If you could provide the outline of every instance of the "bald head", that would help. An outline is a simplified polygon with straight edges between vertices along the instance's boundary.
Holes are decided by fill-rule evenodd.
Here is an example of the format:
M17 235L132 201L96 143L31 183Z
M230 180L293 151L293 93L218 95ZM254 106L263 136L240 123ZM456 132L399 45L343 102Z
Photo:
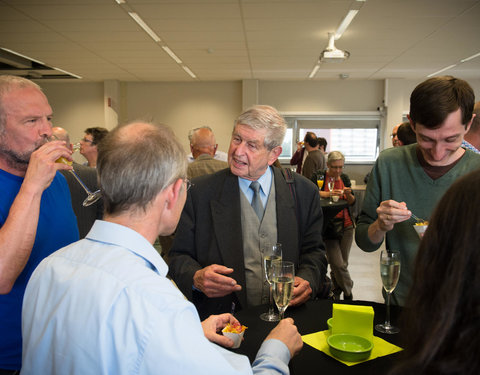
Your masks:
M70 144L70 138L68 133L64 128L60 127L53 127L52 130L52 135L54 135L58 140L65 141L67 144L67 148Z
M193 133L190 144L192 155L195 159L199 156L203 154L207 154L213 156L214 156L216 152L217 146L214 134L210 129L206 128L200 128Z
M145 209L158 193L178 179L186 176L187 161L184 149L168 127L146 123L132 123L132 124L116 128L107 135L98 146L99 152L97 163L97 170L104 200L104 206L106 214L111 215L119 214L128 210L140 208Z

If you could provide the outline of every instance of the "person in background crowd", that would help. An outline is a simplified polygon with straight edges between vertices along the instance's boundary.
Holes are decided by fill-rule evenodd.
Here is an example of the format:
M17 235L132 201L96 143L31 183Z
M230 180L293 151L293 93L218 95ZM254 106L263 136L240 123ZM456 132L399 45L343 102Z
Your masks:
M429 223L428 228L421 242L415 262L412 285L403 312L401 333L404 343L405 351L391 375L430 374L445 375L449 374L476 375L480 373L480 359L478 352L480 345L480 312L480 253L477 248L480 241L480 221L475 218L480 217L480 195L477 190L480 185L480 171L477 170L457 180L440 200Z
M84 238L91 228L96 219L101 219L103 216L103 199L101 198L93 204L87 207L83 206L83 202L87 196L85 190L68 170L61 170L61 172L67 181L71 195L72 205L77 221L80 238ZM82 165L73 161L72 165L75 172L91 191L98 191L97 173L95 168ZM73 147L68 132L64 129L60 127L52 127L52 134L59 140L64 141L69 149L73 152Z
M401 124L397 124L392 130L391 139L392 139L392 143L393 147L398 147L400 146L398 136L398 128L399 128Z
M105 221L97 220L86 238L56 252L41 262L33 274L25 294L22 322L24 337L23 374L116 374L207 374L252 374L252 367L247 357L236 354L210 342L231 348L233 341L217 332L229 323L236 326L241 324L230 314L212 316L201 323L195 309L166 276L169 269L152 245L157 235L168 235L175 229L184 205L189 184L186 178L187 160L184 150L169 128L143 123L135 123L114 129L99 146L98 169L99 180L104 195ZM302 348L302 341L292 319L287 318L271 331L262 345L253 364L254 374L288 374L288 361Z
M215 153L213 158L220 161L227 162L228 158L227 153L218 150L218 144L215 143ZM188 138L190 145L192 144L192 140L195 133L200 130L205 129L209 131L213 134L213 130L208 126L204 126L193 129L191 129L188 134ZM188 160L191 164L196 159L191 152L188 156Z
M0 265L0 374L18 374L21 368L22 351L21 312L23 297L27 283L33 271L41 260L59 248L78 240L78 230L70 199L70 193L64 177L56 171L69 169L73 167L55 161L61 157L71 160L71 152L62 141L46 142L52 134L51 118L53 113L46 97L38 85L24 78L6 75L1 75L0 80Z
M302 175L309 179L311 178L315 171L319 170L324 170L326 166L325 158L323 152L319 148L318 138L308 138L305 144L305 150L309 153L303 165L302 170Z
M319 150L321 151L324 156L325 160L325 165L326 165L328 158L328 154L326 150L327 148L327 144L328 144L326 139L322 137L318 137Z
M228 168L228 164L223 161L214 159L217 148L215 137L211 129L206 127L196 130L192 135L190 145L191 152L195 160L188 165L187 176L190 179L206 174L210 174L223 169Z
M355 197L352 190L349 177L343 172L345 161L344 155L338 151L333 151L328 154L327 170L320 170L315 172L311 179L315 184L322 180L322 186L320 190L320 196L323 198L330 198L336 196L347 201L349 207L342 210L327 224L323 237L324 238L328 262L331 268L331 277L333 284L333 296L335 300L339 300L342 292L345 300L353 300L352 294L353 282L348 270L348 262L353 238L354 224L352 215L349 208L355 203ZM335 181L333 190L329 190L327 180L332 177Z
M416 135L412 128L409 121L403 123L398 127L397 132L398 145L401 146L405 146L414 143L416 143Z
M197 178L189 193L170 254L170 275L187 298L195 303L202 318L214 313L229 312L234 301L236 310L269 302L269 286L263 275L260 249L264 248L267 243L281 243L283 248L283 258L296 264L295 281L291 306L304 303L318 292L323 287L326 271L326 259L321 234L323 218L317 186L295 172L288 181L286 172L271 166L281 153L283 140L286 130L286 123L273 107L258 105L249 109L239 116L235 122L229 150L229 169Z
M80 141L80 152L87 160L87 166L95 168L97 163L98 149L98 145L108 133L107 129L100 127L93 127L85 129L85 135Z
M413 227L415 220L411 217L413 212L417 217L428 220L436 203L457 178L480 167L480 156L461 147L464 135L469 129L473 118L474 92L466 81L449 76L431 78L418 85L411 94L409 120L416 134L417 143L406 146L383 150L376 162L367 186L362 210L358 218L355 233L356 243L362 250L370 252L377 250L386 238L386 248L400 251L402 267L401 277L391 297L393 303L403 305L412 281L412 265L418 249L419 238Z
M305 147L306 143L308 143L308 141L312 139L316 139L316 135L312 132L306 132L305 136L303 141L297 143L297 149L296 151L293 155L290 161L290 165L296 165L296 172L301 175L303 165L307 156L308 156L308 152Z
M473 113L475 116L472 122L470 129L466 134L462 143L462 147L470 150L476 153L480 153L480 102L476 102Z

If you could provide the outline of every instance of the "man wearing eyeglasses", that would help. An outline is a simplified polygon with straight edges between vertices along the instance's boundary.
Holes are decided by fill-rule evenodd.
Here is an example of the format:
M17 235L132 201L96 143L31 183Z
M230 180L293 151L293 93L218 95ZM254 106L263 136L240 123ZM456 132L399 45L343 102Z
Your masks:
M237 327L241 323L229 313L210 317L201 323L195 307L182 294L167 277L168 267L152 245L157 235L168 235L174 231L185 203L189 182L185 178L188 160L182 147L169 128L143 123L136 123L116 128L100 144L97 171L104 196L105 220L97 220L86 238L60 250L41 262L31 278L25 294L22 321L24 342L22 374L89 374L142 375L157 374L240 375L253 373L249 358L221 348L233 346L233 341L217 332L229 323ZM288 361L302 348L302 340L292 319L286 318L271 331L259 349L253 368L255 374L289 374Z
M85 135L80 141L80 152L87 160L87 166L96 168L98 153L98 145L108 133L107 129L100 127L93 127L85 129Z

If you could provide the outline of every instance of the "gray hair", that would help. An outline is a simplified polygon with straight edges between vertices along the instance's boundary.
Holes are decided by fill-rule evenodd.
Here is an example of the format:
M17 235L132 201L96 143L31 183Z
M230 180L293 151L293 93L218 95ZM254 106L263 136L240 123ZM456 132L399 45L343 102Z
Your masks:
M25 78L16 76L8 75L0 75L0 135L3 134L5 124L6 120L6 111L3 105L3 98L7 93L16 89L31 88L35 88L42 92L40 87L35 83Z
M243 112L235 121L234 126L241 124L249 127L252 129L257 130L266 129L267 131L264 142L264 146L268 149L271 150L276 147L282 145L286 132L287 126L284 119L275 108L265 105L255 105Z
M185 152L182 146L176 138L171 129L163 125L157 125L149 123L138 122L115 128L109 133L99 145L99 152L97 162L97 172L104 200L105 213L112 215L118 214L131 209L141 209L145 210L160 192L178 179L186 177L187 161Z
M339 151L331 151L328 155L327 162L327 164L329 167L331 163L335 161L342 160L344 163L345 161L345 156Z

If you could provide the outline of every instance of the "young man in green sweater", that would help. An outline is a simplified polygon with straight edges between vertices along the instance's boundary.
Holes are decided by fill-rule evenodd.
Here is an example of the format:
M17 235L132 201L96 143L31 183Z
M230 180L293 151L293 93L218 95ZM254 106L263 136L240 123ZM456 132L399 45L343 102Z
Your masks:
M358 218L355 239L358 246L364 251L371 252L379 249L385 237L387 249L401 251L401 265L400 280L392 296L392 303L403 305L411 283L413 264L419 243L419 238L414 228L415 220L411 217L412 213L425 220L429 219L436 204L443 194L458 177L480 167L480 156L461 147L464 135L469 129L473 119L474 92L467 82L450 76L432 78L418 85L411 94L409 122L416 134L417 144L384 150L379 156L372 171L368 184L361 214Z

